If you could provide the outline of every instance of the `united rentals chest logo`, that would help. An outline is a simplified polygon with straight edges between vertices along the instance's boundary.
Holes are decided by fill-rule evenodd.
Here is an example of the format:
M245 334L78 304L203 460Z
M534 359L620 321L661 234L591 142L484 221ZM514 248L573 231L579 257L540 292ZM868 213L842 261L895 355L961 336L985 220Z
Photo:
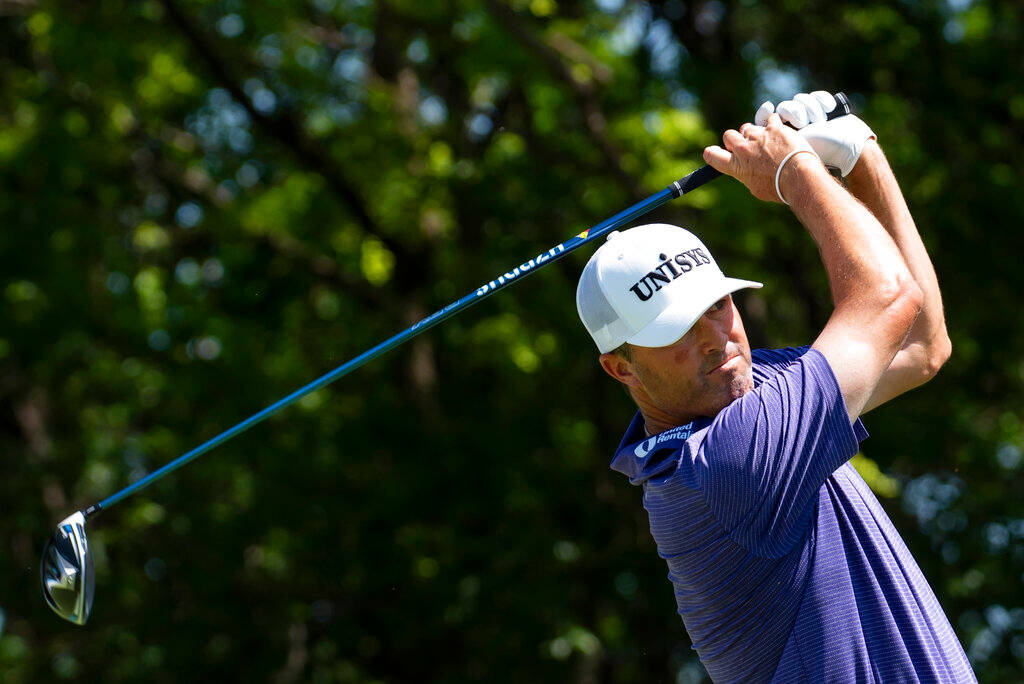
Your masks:
M641 278L629 288L641 302L648 301L663 285L700 266L711 263L711 258L702 248L698 247L678 254L669 259L663 252L658 258L662 261L651 271Z
M684 425L676 427L651 437L637 445L634 450L634 454L637 459L644 459L654 450L657 445L673 440L684 440L690 437L693 431L694 423L691 422Z

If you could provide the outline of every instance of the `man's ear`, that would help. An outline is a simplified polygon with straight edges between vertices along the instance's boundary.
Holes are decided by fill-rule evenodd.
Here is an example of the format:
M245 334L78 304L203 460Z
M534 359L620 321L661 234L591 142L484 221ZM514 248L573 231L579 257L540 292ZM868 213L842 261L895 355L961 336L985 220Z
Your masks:
M641 383L634 370L633 364L620 355L612 352L605 352L599 358L600 364L604 371L611 377L629 387L640 387Z

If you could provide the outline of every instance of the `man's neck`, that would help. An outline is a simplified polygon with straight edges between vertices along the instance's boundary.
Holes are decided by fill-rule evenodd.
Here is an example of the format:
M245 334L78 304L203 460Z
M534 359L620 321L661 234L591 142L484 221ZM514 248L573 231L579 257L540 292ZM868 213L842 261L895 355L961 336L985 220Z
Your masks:
M660 418L650 415L641 408L641 414L644 419L644 426L647 436L652 436L676 427L682 426L692 422L693 418L680 422L680 419L668 419Z
M657 406L643 391L630 388L630 393L642 415L648 436L654 435L676 427L688 424L698 416L693 415L670 413Z

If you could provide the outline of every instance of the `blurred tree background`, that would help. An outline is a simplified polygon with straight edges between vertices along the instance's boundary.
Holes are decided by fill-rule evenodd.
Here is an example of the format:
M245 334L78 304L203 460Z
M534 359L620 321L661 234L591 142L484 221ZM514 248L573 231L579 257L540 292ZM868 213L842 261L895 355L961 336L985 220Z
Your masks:
M592 249L584 249L303 401L103 515L88 531L97 556L97 601L87 628L72 627L52 615L40 595L37 557L58 519L114 491L499 274L697 168L703 147L751 116L758 103L810 88L847 91L886 149L932 253L944 292L955 356L935 381L866 417L872 436L856 459L929 578L983 681L1020 681L1024 658L1024 425L1024 318L1021 313L1024 194L1016 190L1024 151L1022 5L992 0L837 1L631 0L320 0L246 3L241 0L1 0L0 5L0 441L0 677L3 681L574 682L701 682L705 676L687 640L636 489L606 467L633 408L603 373L573 307L576 276ZM722 179L648 216L697 229L730 273L767 283L740 302L755 347L808 343L826 320L830 295L813 245L784 207L759 204L736 181Z

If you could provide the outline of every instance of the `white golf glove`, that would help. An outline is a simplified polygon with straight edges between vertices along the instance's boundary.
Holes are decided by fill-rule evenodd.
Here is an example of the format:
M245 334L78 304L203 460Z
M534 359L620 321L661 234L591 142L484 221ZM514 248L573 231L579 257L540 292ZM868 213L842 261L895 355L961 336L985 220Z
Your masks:
M851 114L828 120L826 115L837 106L835 98L826 91L816 91L809 94L800 92L793 99L782 102L776 108L771 101L764 102L757 111L754 123L759 126L765 126L771 113L777 112L784 123L788 123L805 137L826 166L838 169L843 177L847 176L856 164L867 140L878 136L859 118Z

